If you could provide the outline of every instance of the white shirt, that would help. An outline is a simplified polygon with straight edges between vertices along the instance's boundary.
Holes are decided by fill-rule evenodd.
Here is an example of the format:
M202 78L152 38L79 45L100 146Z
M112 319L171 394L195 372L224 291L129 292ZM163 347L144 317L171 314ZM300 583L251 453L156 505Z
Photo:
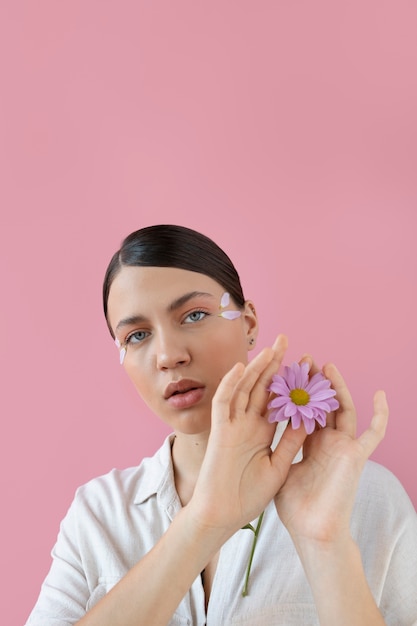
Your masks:
M75 623L118 582L139 559L157 542L181 507L173 479L170 435L153 458L145 458L138 467L112 471L91 481L77 490L74 501L61 525L56 545L52 552L53 560L51 568L43 584L39 598L25 626L67 626ZM275 507L272 502L266 509L253 561L248 596L242 597L241 593L253 536L251 530L241 529L222 547L213 583L207 615L201 576L197 577L188 593L178 607L168 625L216 626L237 625L254 626L319 625L311 592L303 570L289 535L277 516ZM417 516L414 507L397 479L385 467L369 461L362 474L352 518L352 533L360 548L368 582L377 603L388 625L407 626L417 625Z

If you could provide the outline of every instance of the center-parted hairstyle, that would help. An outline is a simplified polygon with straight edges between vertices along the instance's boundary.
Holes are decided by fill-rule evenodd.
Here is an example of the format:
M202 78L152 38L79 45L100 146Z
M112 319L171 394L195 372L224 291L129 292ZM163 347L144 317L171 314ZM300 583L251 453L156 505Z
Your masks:
M227 254L210 238L194 230L183 226L162 224L142 228L129 234L123 241L120 249L113 255L106 272L103 285L103 307L108 327L113 338L114 334L110 326L108 318L108 297L113 280L124 266L155 267L169 267L187 270L204 274L210 277L224 287L239 308L243 308L245 301L238 272Z

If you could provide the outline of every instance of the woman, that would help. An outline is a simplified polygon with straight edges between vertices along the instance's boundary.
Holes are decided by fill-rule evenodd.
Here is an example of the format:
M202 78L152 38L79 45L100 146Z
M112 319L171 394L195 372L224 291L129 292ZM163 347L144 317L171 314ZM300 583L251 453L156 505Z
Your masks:
M285 358L286 338L280 335L272 348L266 348L248 363L248 353L255 345L259 326L253 302L245 301L237 272L228 257L215 243L201 234L180 226L157 225L130 234L110 261L103 287L104 309L109 330L118 347L121 363L144 401L173 431L153 458L144 460L138 467L109 473L80 488L63 523L53 553L53 563L27 625L131 626L170 624L253 625L298 624L344 625L417 624L417 515L399 482L383 467L367 460L384 436L389 411L383 391L375 393L374 414L369 428L358 438L355 433L356 417L349 391L334 364L325 365L324 372L336 392L340 408L327 416L327 425L307 436L304 428L285 428L275 447L273 443L276 425L267 419L271 380ZM255 534L245 525L255 528L264 511L252 563L247 596L241 593ZM303 357L312 375L319 370L308 355ZM302 446L303 461L293 463Z

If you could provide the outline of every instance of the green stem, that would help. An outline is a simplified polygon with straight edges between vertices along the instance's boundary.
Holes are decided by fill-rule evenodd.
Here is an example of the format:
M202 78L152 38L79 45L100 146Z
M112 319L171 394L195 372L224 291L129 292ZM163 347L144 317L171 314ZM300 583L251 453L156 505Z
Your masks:
M245 577L244 586L242 592L242 596L244 597L248 595L248 585L251 568L255 549L258 537L264 514L263 511L259 517L257 525L255 530L251 525L245 527L250 527L252 531L253 529L254 535L253 542Z

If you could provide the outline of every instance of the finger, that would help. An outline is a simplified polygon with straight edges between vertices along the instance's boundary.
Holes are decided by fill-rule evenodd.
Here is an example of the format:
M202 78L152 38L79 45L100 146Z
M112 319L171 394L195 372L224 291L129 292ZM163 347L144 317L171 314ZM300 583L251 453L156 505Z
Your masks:
M352 437L355 437L357 423L355 407L352 398L345 381L340 373L334 364L328 363L323 368L323 373L330 381L333 388L336 392L336 397L339 403L339 408L335 414L335 424L336 428Z
M283 334L279 334L276 339L272 347L274 352L274 356L277 361L278 365L280 365L288 347L288 340L287 336Z
M288 345L288 340L285 335L279 334L272 347L273 357L271 361L259 377L258 383L251 393L250 402L251 408L257 415L264 415L271 395L268 389L271 383L272 377L278 370L285 355Z
M379 444L384 438L388 422L389 410L385 393L384 391L377 391L374 396L374 414L370 426L358 439L363 448L367 458L372 454Z
M216 421L230 421L238 417L243 417L246 412L249 401L250 393L264 370L270 363L274 356L272 349L265 348L245 367L242 363L237 364L223 377L213 398L213 412L216 416Z
M242 363L236 363L231 370L229 370L222 379L213 397L212 403L213 407L212 416L212 427L216 422L219 423L229 421L230 417L230 404L237 385L239 381L242 377L245 371L245 365Z
M268 386L272 375L270 372L275 370L276 366L274 364L275 354L272 348L264 348L246 367L244 374L238 383L232 401L233 407L233 411L236 415L250 412L258 418L262 413L261 409L268 394L267 386Z
M285 475L281 476L284 482L287 473L296 456L306 439L307 435L304 427L297 429L293 429L290 424L288 424L271 456L271 461L274 467L281 469Z
M304 363L308 363L309 367L309 374L310 376L319 371L318 367L315 363L311 354L307 353L306 353L300 358L299 362L300 364Z

